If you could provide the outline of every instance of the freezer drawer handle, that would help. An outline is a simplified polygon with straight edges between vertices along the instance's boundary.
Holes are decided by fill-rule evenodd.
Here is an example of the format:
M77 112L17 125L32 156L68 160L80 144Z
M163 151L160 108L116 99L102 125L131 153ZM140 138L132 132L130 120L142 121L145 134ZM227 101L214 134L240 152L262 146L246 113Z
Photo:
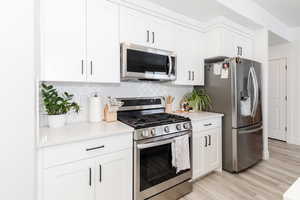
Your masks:
M257 128L249 130L240 131L239 133L242 134L246 134L256 132L264 129L262 128L264 127L260 127L258 128Z

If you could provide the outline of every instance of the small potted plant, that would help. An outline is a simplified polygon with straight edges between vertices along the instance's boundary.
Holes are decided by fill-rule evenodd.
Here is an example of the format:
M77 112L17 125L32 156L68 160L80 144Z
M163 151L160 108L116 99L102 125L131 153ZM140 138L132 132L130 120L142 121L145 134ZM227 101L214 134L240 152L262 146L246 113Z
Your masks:
M207 95L205 90L203 89L194 89L192 92L185 96L185 100L188 104L191 108L192 106L193 111L197 112L198 111L208 110L211 109L212 105L211 107L212 102L210 97Z
M73 96L75 96L66 92L60 95L57 90L53 85L50 85L42 84L42 90L41 88L43 102L46 113L47 111L48 117L48 124L50 128L56 128L64 126L66 121L66 114L71 111L73 110L77 113L79 112L80 108L80 107L76 102L72 102Z

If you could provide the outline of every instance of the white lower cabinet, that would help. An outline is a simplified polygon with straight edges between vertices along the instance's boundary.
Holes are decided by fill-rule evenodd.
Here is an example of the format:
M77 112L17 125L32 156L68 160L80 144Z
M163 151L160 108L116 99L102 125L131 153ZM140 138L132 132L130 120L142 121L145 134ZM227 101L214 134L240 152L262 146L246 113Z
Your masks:
M131 149L105 155L91 159L79 161L73 163L47 169L43 173L43 200L132 200L132 151Z
M97 161L96 160L95 173L96 176L95 181L95 192L96 200L132 200L132 159L129 159L132 155L130 150L118 153L111 154L113 155L104 156Z
M201 121L197 122L198 121L192 122L194 130L193 135L193 179L196 179L215 170L222 170L222 138L221 119L214 119L213 121L218 123L205 122L207 123L201 123ZM196 125L199 123L201 125Z
M48 169L43 171L43 200L66 200L70 199L75 200L94 200L94 188L93 179L90 178L92 172L93 164L92 160L85 160L87 161L82 161L74 163Z

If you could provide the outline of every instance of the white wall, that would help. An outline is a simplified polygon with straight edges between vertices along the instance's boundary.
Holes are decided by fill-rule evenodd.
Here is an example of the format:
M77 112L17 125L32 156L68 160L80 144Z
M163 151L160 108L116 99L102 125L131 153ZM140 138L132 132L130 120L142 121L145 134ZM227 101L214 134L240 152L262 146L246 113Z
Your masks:
M97 91L101 96L124 97L145 97L162 96L166 96L171 95L175 97L175 100L173 104L173 109L179 109L180 102L185 95L193 90L193 86L176 86L169 83L151 82L123 82L119 84L105 84L71 83L47 83L52 84L57 87L60 92L67 91L74 94L74 100L80 103L81 111L77 114L73 113L68 116L68 123L73 123L80 122L88 120L88 97ZM41 112L40 122L40 126L44 126L47 125L47 118L45 114Z
M0 85L1 89L0 108L0 131L1 135L0 144L0 199L7 200L34 200L35 173L34 152L35 125L34 86L34 17L34 0L9 0L0 2L0 55L1 59L0 66Z
M300 73L299 65L300 63L300 41L270 47L269 52L269 59L283 58L287 58L288 71L287 72L287 94L288 98L287 117L287 124L288 128L287 137L287 142L294 144L300 144L300 119L298 115L300 111L300 105L298 104L300 96L300 82L298 74Z
M264 158L265 160L269 159L268 140L268 119L269 121L268 114L268 72L269 68L268 61L269 56L268 55L268 30L266 29L261 29L254 32L254 58L261 63L262 63L262 96L263 116L264 140L263 142L264 148Z

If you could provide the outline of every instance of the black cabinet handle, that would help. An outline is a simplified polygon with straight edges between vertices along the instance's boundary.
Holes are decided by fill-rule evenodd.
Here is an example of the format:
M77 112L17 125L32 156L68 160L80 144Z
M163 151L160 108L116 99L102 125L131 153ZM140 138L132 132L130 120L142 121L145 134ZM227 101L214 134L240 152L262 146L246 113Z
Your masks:
M209 124L204 124L204 126L211 126L213 124L211 123L207 123Z
M81 73L83 76L84 72L84 60L81 60Z
M86 151L91 151L104 148L105 146L103 144L102 146L90 148L86 149Z
M207 147L207 136L205 136L205 147Z
M99 181L101 184L102 180L102 167L103 166L99 165Z
M152 32L152 42L154 45L155 41L155 34L156 33Z
M150 35L149 37L150 32L151 31L147 30L147 42L151 41L150 40Z
M92 172L90 167L89 169L89 186L93 185L92 184Z
M91 70L90 68L90 74L93 75L93 61L90 61L90 66Z
M211 135L209 135L209 144L207 145L211 146Z

